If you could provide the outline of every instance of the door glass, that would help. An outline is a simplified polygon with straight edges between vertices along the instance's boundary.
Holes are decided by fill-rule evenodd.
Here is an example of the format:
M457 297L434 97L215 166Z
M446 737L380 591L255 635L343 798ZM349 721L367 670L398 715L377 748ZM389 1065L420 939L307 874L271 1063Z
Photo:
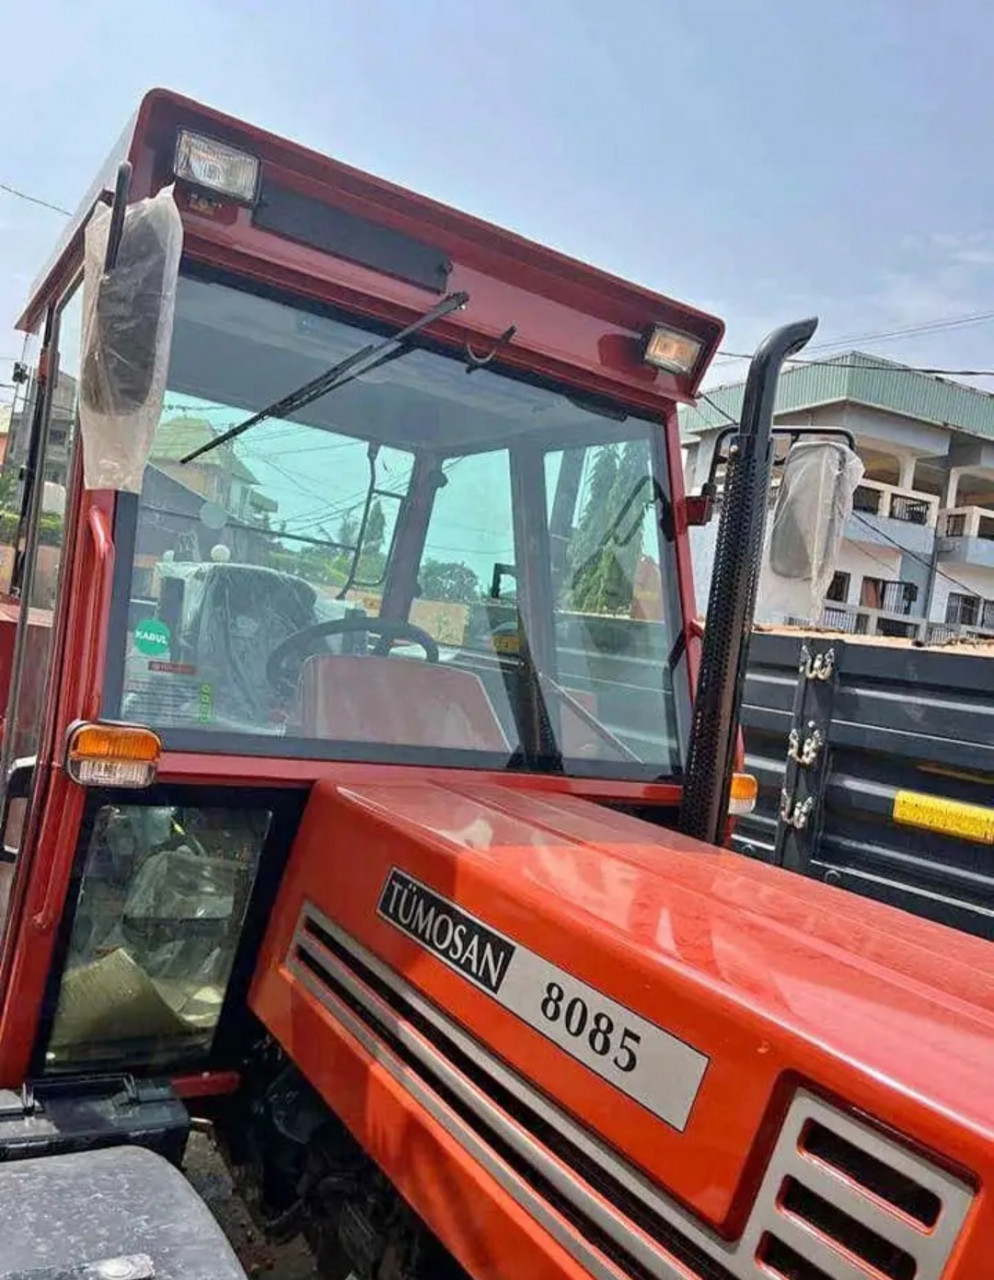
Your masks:
M96 815L77 895L68 952L46 1056L46 1070L59 1071L102 1062L152 1064L185 1060L210 1050L271 816L269 811L116 805L102 807Z
M9 408L9 417L0 473L0 596L8 597L11 586L23 489L21 471L27 462L29 438L38 392L37 368L41 345L40 332L26 336L20 365L26 380L22 382L15 381L13 401ZM7 410L0 405L0 420Z
M39 468L43 487L39 521L39 532L27 612L21 623L27 627L25 655L17 704L11 719L12 758L34 755L38 745L41 713L49 671L53 613L61 568L69 467L76 430L76 412L81 340L82 290L79 286L59 312L57 335L58 351L58 375L53 388L47 434Z
M648 429L637 437L547 453L545 465L547 508L554 597L556 649L559 683L572 701L565 700L562 722L563 755L570 760L650 762L661 773L671 773L679 767L679 739L667 652L672 642L665 620L660 533L660 494L665 494L665 477L655 475Z

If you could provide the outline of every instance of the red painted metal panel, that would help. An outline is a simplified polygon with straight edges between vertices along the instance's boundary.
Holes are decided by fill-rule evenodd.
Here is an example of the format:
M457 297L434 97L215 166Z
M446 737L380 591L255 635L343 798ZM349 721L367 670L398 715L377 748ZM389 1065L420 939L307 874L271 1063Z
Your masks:
M274 912L250 999L294 1059L308 1051L290 1016L300 1003L284 964L302 904L308 900L520 1072L722 1231L732 1231L741 1214L790 1088L801 1079L988 1181L994 1174L994 1103L987 1085L994 1032L994 976L984 970L984 944L894 913L572 798L547 796L465 780L460 784L316 784ZM395 865L502 934L708 1055L710 1061L684 1132L665 1124L377 914L382 888ZM340 1105L340 1086L322 1071L318 1080L333 1108ZM317 1033L301 1012L304 1038ZM933 963L938 947L945 953L941 971Z

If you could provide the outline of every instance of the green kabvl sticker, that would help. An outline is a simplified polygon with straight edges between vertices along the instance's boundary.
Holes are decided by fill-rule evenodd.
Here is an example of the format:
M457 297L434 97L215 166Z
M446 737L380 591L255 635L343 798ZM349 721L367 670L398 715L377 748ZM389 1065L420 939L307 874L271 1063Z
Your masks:
M160 620L153 618L141 622L136 626L134 634L134 646L137 651L151 657L160 657L170 652L171 635L169 627Z

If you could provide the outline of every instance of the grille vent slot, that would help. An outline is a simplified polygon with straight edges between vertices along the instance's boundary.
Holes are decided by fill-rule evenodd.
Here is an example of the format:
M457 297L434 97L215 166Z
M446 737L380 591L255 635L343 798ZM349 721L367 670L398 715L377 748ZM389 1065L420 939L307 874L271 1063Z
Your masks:
M842 1248L868 1263L889 1280L915 1280L917 1267L913 1257L852 1217L789 1176L783 1183L781 1202L783 1211L808 1224L819 1233L838 1243Z
M836 1169L896 1209L906 1214L926 1229L932 1229L938 1221L942 1203L935 1193L893 1167L882 1162L869 1152L857 1147L819 1123L811 1122L806 1126L801 1139L801 1148L813 1157Z
M827 1273L808 1261L801 1255L768 1232L761 1239L758 1260L764 1264L768 1274L788 1280L833 1280Z
M754 1260L766 1275L787 1280L939 1280L973 1198L972 1189L925 1158L809 1094L800 1093L791 1108L776 1147L748 1229Z

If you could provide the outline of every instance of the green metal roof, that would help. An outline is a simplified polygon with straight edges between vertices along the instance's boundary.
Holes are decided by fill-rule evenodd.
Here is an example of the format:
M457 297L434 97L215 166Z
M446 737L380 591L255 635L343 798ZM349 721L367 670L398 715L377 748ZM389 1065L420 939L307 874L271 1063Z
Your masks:
M150 457L152 461L171 461L178 462L189 453L215 439L217 434L207 421L192 416L184 415L161 421L155 433ZM221 468L233 478L252 485L259 483L256 477L234 454L230 445L220 445L212 454L205 454L196 465Z
M826 361L794 366L780 376L775 413L795 412L847 400L988 439L994 439L994 394L933 375L925 374L901 364L858 352L851 352ZM744 381L706 390L712 404L702 398L697 405L680 409L681 434L686 438L728 424L728 418L738 421L744 390Z

